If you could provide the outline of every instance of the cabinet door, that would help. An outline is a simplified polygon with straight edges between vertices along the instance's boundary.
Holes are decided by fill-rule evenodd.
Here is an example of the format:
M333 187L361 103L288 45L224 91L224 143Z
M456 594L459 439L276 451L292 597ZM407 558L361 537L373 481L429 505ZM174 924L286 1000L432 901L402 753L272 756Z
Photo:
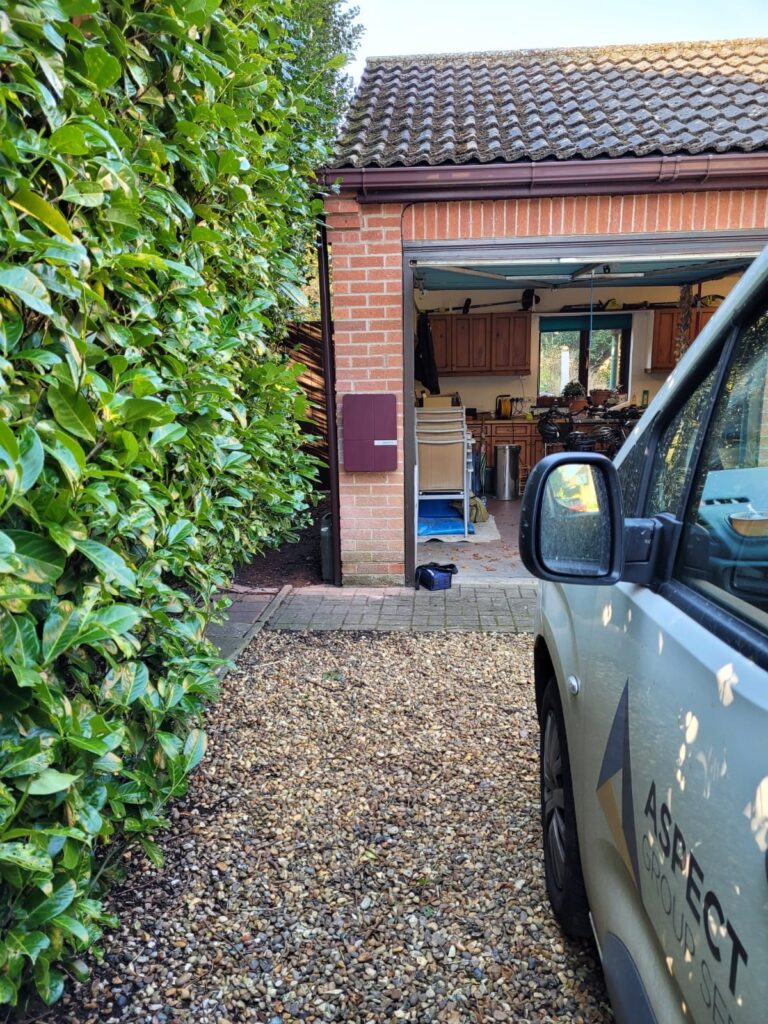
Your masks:
M472 370L476 372L489 372L491 363L490 332L490 316L470 316L470 336L471 340L470 351Z
M489 318L485 315L457 315L452 318L452 336L453 340L452 359L452 371L457 374L466 373L468 374L486 372L490 369Z
M693 312L692 317L692 326L691 339L694 340L715 313L717 309L710 307L704 307Z
M452 348L451 371L458 373L468 373L471 369L471 342L469 316L454 316L452 320L452 333L453 343Z
M495 432L495 424L491 423L486 423L486 463L488 468L495 468L495 453L494 449L496 441Z
M530 374L530 316L526 313L498 313L491 316L491 371L501 373Z
M429 319L432 337L437 371L439 375L443 375L451 371L451 317L447 315L432 315Z
M654 313L654 319L650 372L670 372L675 366L674 349L681 315L679 309L656 309Z

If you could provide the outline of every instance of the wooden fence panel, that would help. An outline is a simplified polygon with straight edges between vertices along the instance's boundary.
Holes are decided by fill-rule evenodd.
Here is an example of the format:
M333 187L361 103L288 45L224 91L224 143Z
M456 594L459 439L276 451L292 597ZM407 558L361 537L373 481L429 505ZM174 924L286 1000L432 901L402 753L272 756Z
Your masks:
M320 471L321 486L325 489L329 486L327 424L325 401L325 369L323 359L321 325L319 321L290 325L287 346L294 361L305 365L307 368L298 379L310 402L311 407L310 420L301 426L307 435L316 435L316 440L306 442L305 450L323 461L324 465Z

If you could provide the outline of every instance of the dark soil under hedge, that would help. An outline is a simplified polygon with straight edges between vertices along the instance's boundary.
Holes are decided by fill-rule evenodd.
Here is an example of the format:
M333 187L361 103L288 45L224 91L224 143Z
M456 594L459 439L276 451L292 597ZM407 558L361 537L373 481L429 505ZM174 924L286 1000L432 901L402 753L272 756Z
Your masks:
M301 532L299 539L295 542L285 544L276 550L269 550L238 570L235 577L235 583L255 588L266 587L278 587L288 584L297 587L322 583L320 544L320 521L328 509L327 501L323 500L312 512L313 522Z

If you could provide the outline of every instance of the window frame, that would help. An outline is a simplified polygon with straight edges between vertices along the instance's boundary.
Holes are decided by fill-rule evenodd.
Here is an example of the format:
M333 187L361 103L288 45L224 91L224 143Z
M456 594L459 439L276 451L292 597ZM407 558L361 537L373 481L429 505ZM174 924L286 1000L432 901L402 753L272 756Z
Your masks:
M618 346L619 360L619 377L617 385L618 390L628 393L631 346L632 326L624 327L605 328L600 325L600 317L593 322L591 330L588 326L572 329L574 333L579 330L578 380L588 392L589 362L589 345L591 334L598 330L617 330L620 334ZM558 315L550 317L541 314L539 322L537 393L541 393L542 335L546 333L554 333L564 328L547 327L547 320L557 321ZM577 314L573 318L588 320L588 315Z
M688 479L681 495L682 519L661 571L651 587L658 595L668 601L719 640L753 661L762 669L768 670L768 636L729 607L711 600L673 575L683 540L683 525L701 472L706 440L718 402L732 367L739 342L756 317L764 313L768 305L765 295L758 295L740 313L738 320L723 325L717 343L713 343L706 356L693 367L684 381L678 401L659 411L648 429L635 443L645 445L647 452L641 480L638 486L635 509L644 510L648 500L656 457L666 429L709 372L716 369L711 391L699 425ZM625 509L625 516L632 514Z

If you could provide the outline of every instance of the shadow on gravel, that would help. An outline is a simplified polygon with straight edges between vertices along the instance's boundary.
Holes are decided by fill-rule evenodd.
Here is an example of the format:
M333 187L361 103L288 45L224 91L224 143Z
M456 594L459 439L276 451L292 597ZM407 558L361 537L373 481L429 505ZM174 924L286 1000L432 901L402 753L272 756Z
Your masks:
M534 710L530 637L459 633L421 634L262 633L245 652L209 717L210 745L184 804L172 809L172 827L160 838L167 860L157 872L139 857L127 863L127 883L111 899L122 925L105 939L105 961L45 1019L66 1024L215 1024L320 1022L480 1024L534 1022L604 1024L612 1019L592 946L565 941L554 924L545 895L538 814L538 736Z

